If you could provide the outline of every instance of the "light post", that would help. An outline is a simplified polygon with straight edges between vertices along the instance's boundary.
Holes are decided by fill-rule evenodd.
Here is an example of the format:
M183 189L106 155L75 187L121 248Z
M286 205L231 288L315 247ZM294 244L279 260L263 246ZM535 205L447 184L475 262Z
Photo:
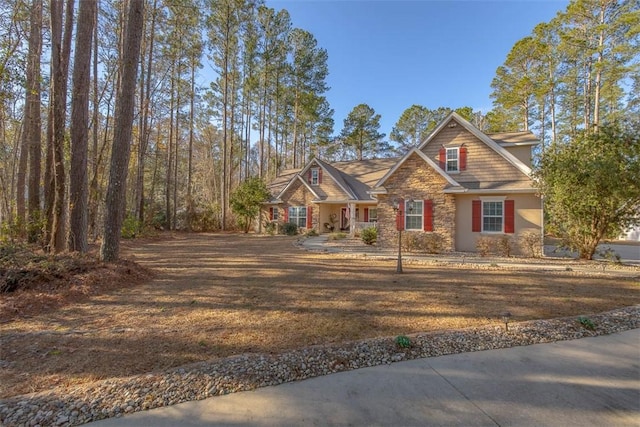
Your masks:
M398 233L398 249L397 262L396 273L403 273L402 260L402 232L404 229L404 221L402 217L403 213L402 206L400 206L400 200L396 198L392 202L392 206L396 216L396 226ZM410 207L410 212L412 209L412 201L411 199L406 202Z

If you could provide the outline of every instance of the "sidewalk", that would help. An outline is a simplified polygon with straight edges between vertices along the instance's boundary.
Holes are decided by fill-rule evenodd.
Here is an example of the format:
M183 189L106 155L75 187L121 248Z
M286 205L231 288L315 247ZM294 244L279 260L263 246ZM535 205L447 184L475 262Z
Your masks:
M330 426L509 426L640 426L640 328L610 335L576 340L415 360L339 373L307 380L196 401L91 423L95 427L122 426Z
M434 262L445 263L507 266L522 269L565 270L569 269L575 271L613 271L617 274L636 276L640 273L640 247L632 245L625 245L622 251L624 258L620 261L627 267L626 271L614 263L606 261L586 263L576 259L566 252L554 252L554 246L545 246L546 257L540 258L525 258L513 257L509 258L488 256L484 257L471 253L416 254L403 252L402 256L403 260L416 260L426 262ZM354 239L340 240L333 242L328 242L326 234L302 239L300 244L305 250L329 253L341 253L366 256L374 258L397 259L397 249L381 248L374 246L368 246ZM605 244L604 246L620 250L615 245Z

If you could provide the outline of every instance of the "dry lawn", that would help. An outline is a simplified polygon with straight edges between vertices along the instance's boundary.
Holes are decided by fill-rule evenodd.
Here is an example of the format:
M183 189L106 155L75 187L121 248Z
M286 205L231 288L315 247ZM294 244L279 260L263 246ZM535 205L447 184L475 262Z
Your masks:
M141 283L137 274L104 275L110 286L96 294L23 313L0 324L0 398L108 378L127 376L245 352L273 352L309 345L498 323L497 314L509 310L515 321L589 314L640 303L640 287L637 279L563 272L533 271L411 264L405 266L404 275L395 274L395 262L307 252L294 247L294 238L247 235L204 234L180 234L156 239L125 242L123 255L154 271L154 278Z

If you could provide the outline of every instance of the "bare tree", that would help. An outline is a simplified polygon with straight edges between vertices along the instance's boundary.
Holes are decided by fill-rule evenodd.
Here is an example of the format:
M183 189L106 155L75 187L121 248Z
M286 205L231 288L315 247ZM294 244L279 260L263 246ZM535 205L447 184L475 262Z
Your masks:
M135 91L143 26L143 18L144 0L130 0L127 15L127 21L123 43L122 70L116 103L114 136L111 160L109 181L106 198L106 210L104 226L104 234L100 256L101 260L109 262L117 260L119 256L120 236L125 208L125 195L128 166L131 145L135 97Z

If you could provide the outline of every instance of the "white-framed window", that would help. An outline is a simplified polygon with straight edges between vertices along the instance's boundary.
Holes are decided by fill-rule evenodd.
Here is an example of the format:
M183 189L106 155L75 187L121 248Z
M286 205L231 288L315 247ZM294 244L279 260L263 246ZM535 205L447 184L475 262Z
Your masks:
M305 206L295 206L288 208L288 222L296 224L299 227L306 227L307 209Z
M279 219L279 208L277 207L273 207L272 214L272 221L278 221Z
M487 199L482 201L482 232L493 233L502 233L504 229L504 200Z
M405 230L423 230L423 203L422 199L417 201L405 201Z
M319 183L319 168L312 168L311 171L311 185L318 185Z
M453 148L446 148L446 172L459 172L459 150L458 146Z
M368 222L377 222L378 218L377 213L377 208L369 208L368 211Z

